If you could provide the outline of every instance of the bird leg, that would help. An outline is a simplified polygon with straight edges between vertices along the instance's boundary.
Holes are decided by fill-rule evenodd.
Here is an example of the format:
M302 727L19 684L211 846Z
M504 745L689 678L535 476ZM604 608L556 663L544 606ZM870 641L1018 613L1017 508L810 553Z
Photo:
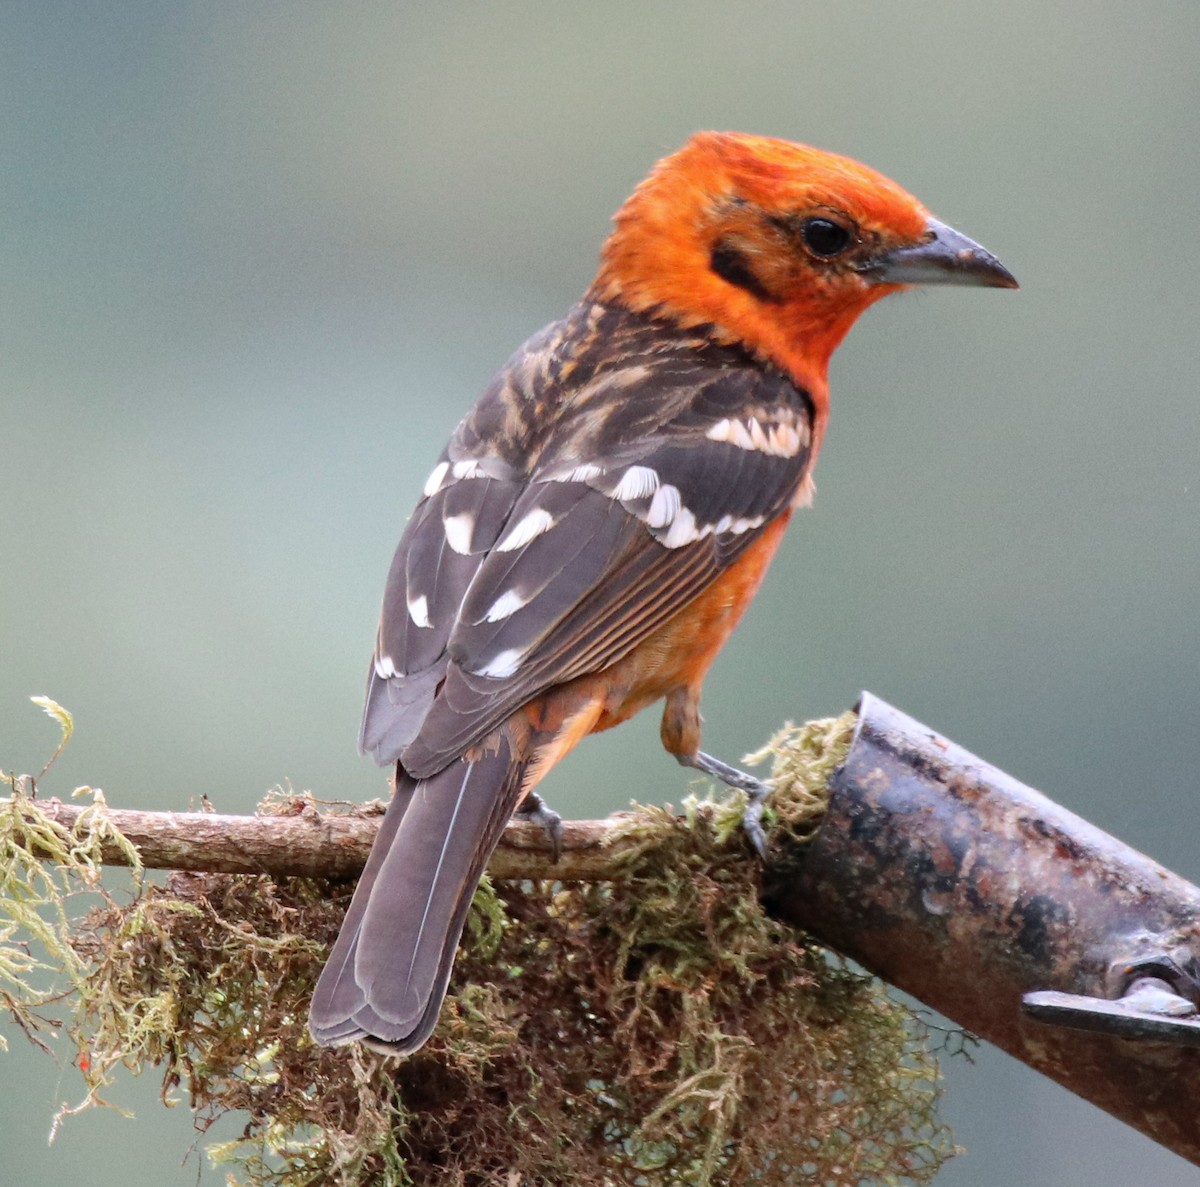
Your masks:
M557 863L561 855L563 844L562 816L548 807L544 801L536 792L529 791L513 814L540 826L552 850L552 862Z
M759 856L766 859L766 839L761 823L764 806L772 790L770 784L701 751L697 751L690 755L675 755L681 764L701 771L746 794L748 799L742 822L744 831Z
M746 794L748 801L743 817L743 829L759 857L766 858L766 841L761 820L766 801L773 789L770 784L719 760L699 749L701 729L698 686L684 686L667 695L660 731L664 747L682 765L701 771Z

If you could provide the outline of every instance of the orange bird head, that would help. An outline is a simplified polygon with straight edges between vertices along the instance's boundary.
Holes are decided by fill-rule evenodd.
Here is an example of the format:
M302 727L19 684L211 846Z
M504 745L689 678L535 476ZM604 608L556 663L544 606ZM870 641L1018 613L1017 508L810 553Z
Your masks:
M616 214L615 229L605 245L593 295L672 318L684 326L711 324L716 336L743 343L791 373L823 404L829 358L858 316L879 298L913 284L947 283L1015 288L1018 283L996 258L974 242L932 217L923 205L893 181L854 160L784 140L734 133L700 132L679 151L663 159Z

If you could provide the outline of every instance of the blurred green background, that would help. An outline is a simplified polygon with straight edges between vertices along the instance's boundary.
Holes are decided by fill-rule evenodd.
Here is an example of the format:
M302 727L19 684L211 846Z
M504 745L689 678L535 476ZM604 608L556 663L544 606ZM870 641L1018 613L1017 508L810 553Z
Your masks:
M813 510L799 517L754 610L711 674L706 701L708 749L731 758L760 743L782 719L839 713L864 686L1195 880L1200 878L1194 822L1200 567L1200 407L1195 376L1200 264L1200 7L1193 3L628 3L127 3L6 3L0 45L0 484L0 767L36 771L54 746L54 727L26 698L48 693L76 713L77 735L44 790L101 784L114 805L184 809L205 792L221 810L245 811L282 779L327 798L383 795L384 775L354 752L360 697L384 575L406 516L445 437L510 349L573 302L588 281L610 214L655 159L703 126L795 137L860 157L907 185L940 216L994 250L1023 282L1020 294L949 290L894 299L871 311L833 362L833 412ZM946 1111L968 1153L942 1173L944 1187L1192 1185L1197 1171L1001 1055L950 1062ZM78 1075L34 1057L16 1033L0 1064L0 1179L7 1184L219 1184L224 1178L196 1153L187 1109L163 1110L149 1077L112 1093L138 1120L97 1113L70 1122L52 1149L44 1140L56 1103L79 1096ZM678 799L689 780L659 749L655 714L582 746L546 788L564 813L593 815L641 799Z

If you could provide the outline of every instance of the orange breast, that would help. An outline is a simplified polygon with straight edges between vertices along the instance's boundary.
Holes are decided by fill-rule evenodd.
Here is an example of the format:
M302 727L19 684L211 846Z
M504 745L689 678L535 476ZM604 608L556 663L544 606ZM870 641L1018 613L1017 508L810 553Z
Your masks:
M655 702L682 690L694 711L704 675L758 589L787 525L791 511L785 511L709 588L617 664L550 689L516 712L500 729L514 754L528 755L531 760L522 789L528 793L585 735L615 726ZM490 743L486 738L481 748L486 750Z
M593 728L593 732L619 724L648 705L681 688L691 688L697 695L705 674L753 598L778 547L791 514L787 510L763 530L761 536L708 589L616 665L591 679L605 682L608 693L604 709Z

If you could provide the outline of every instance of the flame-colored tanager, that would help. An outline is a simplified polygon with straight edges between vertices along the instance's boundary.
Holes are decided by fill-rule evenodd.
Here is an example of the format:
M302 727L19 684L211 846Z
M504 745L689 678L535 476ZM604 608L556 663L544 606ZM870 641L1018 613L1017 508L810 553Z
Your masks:
M756 591L793 511L812 497L812 470L827 424L829 358L859 315L876 300L914 283L1017 287L1014 278L990 253L932 216L897 184L855 161L789 142L739 134L700 133L657 166L618 212L595 279L579 304L519 348L456 430L429 477L391 565L369 680L360 746L395 769L395 792L310 1007L311 1033L323 1044L355 1041L402 1054L421 1046L434 1028L473 891L510 816L556 762L581 740L664 698L662 744L679 760L760 795L761 784L700 751L699 694L704 675ZM753 811L747 824L754 840L762 840Z

